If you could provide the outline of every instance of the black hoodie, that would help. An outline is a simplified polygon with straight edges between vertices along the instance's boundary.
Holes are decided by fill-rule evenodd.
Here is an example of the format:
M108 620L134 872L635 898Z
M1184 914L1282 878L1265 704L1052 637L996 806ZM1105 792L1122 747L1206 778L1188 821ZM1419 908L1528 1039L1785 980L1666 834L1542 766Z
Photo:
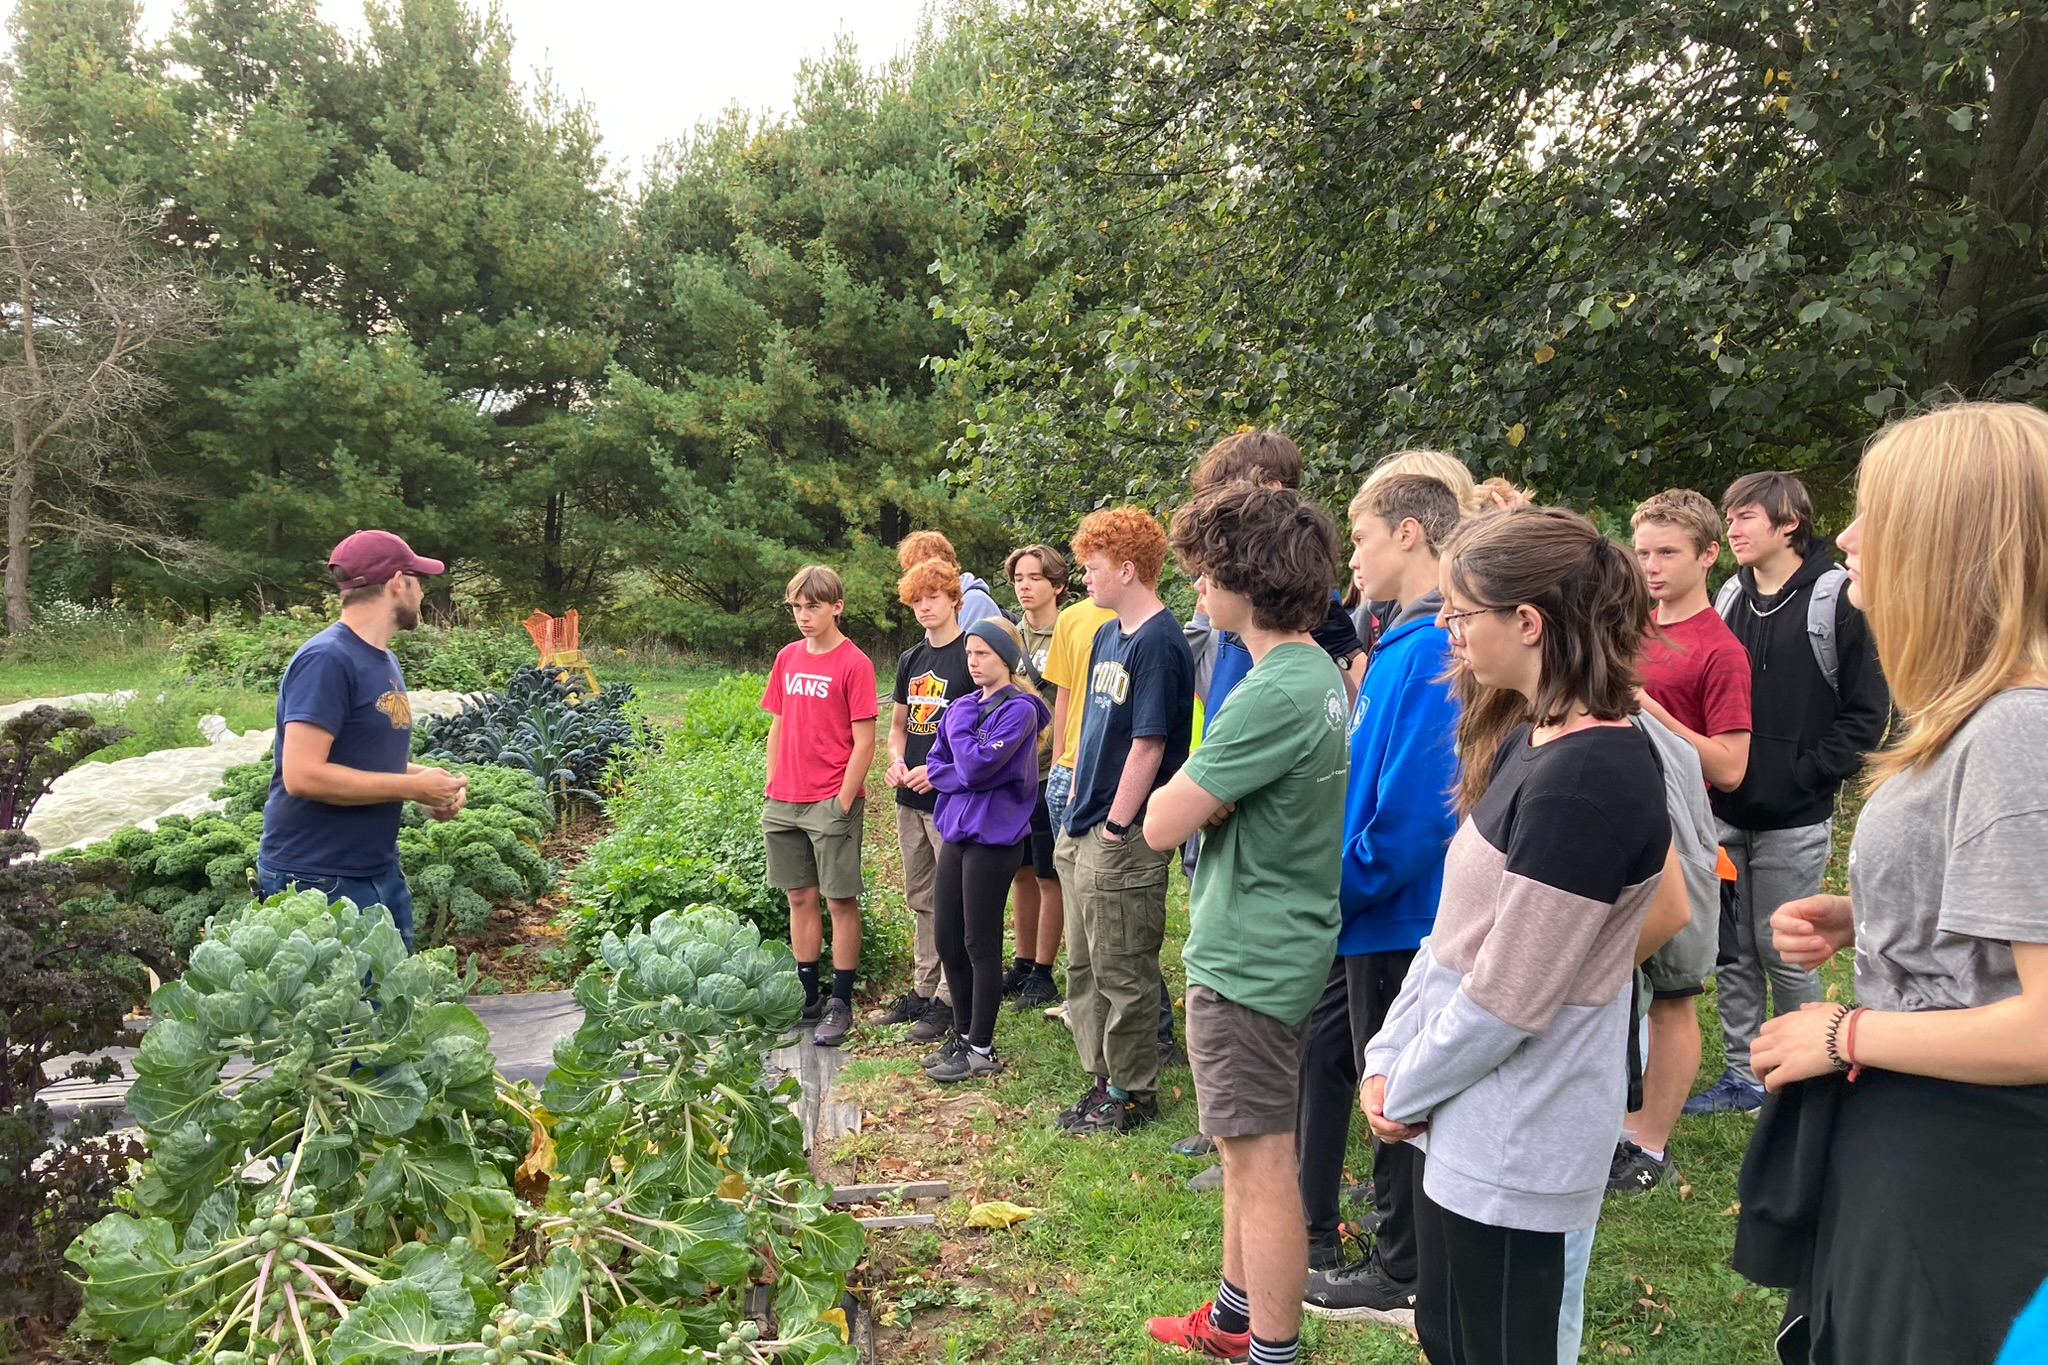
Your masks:
M1866 620L1843 589L1836 604L1837 685L1830 689L1807 634L1807 615L1813 583L1835 565L1818 541L1779 592L1768 597L1758 593L1751 568L1739 570L1741 590L1726 612L1727 624L1749 654L1752 671L1752 735L1745 781L1732 793L1711 792L1713 811L1720 820L1746 831L1794 828L1829 820L1840 785L1862 769L1866 754L1882 741L1891 703Z

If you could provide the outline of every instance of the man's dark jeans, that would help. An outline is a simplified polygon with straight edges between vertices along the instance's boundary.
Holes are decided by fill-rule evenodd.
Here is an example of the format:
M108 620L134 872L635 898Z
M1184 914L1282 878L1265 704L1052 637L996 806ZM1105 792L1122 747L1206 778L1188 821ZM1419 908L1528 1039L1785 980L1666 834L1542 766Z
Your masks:
M341 877L273 869L257 864L259 894L266 899L294 885L300 890L319 890L331 901L346 898L360 908L382 905L388 909L409 953L414 947L412 897L400 866L395 861L387 870L369 877Z

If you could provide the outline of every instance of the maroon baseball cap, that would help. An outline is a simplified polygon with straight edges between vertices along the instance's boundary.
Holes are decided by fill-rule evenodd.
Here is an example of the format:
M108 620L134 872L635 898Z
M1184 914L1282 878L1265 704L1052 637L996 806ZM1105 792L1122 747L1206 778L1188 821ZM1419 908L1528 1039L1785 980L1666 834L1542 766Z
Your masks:
M445 572L444 562L418 556L401 537L383 530L360 530L336 545L327 562L337 581L337 587L344 591L384 584L401 572L437 576Z

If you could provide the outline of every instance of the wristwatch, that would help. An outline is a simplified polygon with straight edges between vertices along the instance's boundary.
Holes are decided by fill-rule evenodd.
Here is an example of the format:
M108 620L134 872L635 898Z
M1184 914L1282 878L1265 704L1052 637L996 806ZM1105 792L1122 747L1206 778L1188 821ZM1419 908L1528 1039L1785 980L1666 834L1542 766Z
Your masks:
M1125 837L1129 829L1129 825L1119 824L1112 819L1106 817L1102 823L1104 830L1119 838Z

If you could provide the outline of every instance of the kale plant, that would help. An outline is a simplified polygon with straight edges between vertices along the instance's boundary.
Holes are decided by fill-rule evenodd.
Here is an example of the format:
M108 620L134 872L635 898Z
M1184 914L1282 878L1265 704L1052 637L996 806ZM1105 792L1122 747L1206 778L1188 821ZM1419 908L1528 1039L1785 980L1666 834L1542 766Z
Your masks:
M99 1140L105 1126L76 1125L60 1139L38 1092L53 1081L73 1078L109 1080L120 1073L113 1061L79 1062L53 1075L50 1064L63 1055L93 1052L123 1039L122 1016L146 996L145 964L162 964L167 956L156 916L131 908L97 909L81 901L96 879L116 875L109 866L34 860L35 841L16 830L0 830L0 1346L14 1322L60 1323L68 1317L77 1294L61 1273L60 1255L77 1231L104 1212L130 1145Z
M89 756L120 741L133 732L122 726L100 724L88 711L77 709L62 710L46 705L20 712L0 726L0 830L21 829L34 805L58 778Z
M502 691L475 697L459 713L426 721L414 745L422 760L502 766L530 773L548 795L558 821L576 804L599 805L600 789L612 764L638 746L640 738L629 708L633 693L629 684L594 694L581 693L579 681L561 671L526 667L519 668Z

